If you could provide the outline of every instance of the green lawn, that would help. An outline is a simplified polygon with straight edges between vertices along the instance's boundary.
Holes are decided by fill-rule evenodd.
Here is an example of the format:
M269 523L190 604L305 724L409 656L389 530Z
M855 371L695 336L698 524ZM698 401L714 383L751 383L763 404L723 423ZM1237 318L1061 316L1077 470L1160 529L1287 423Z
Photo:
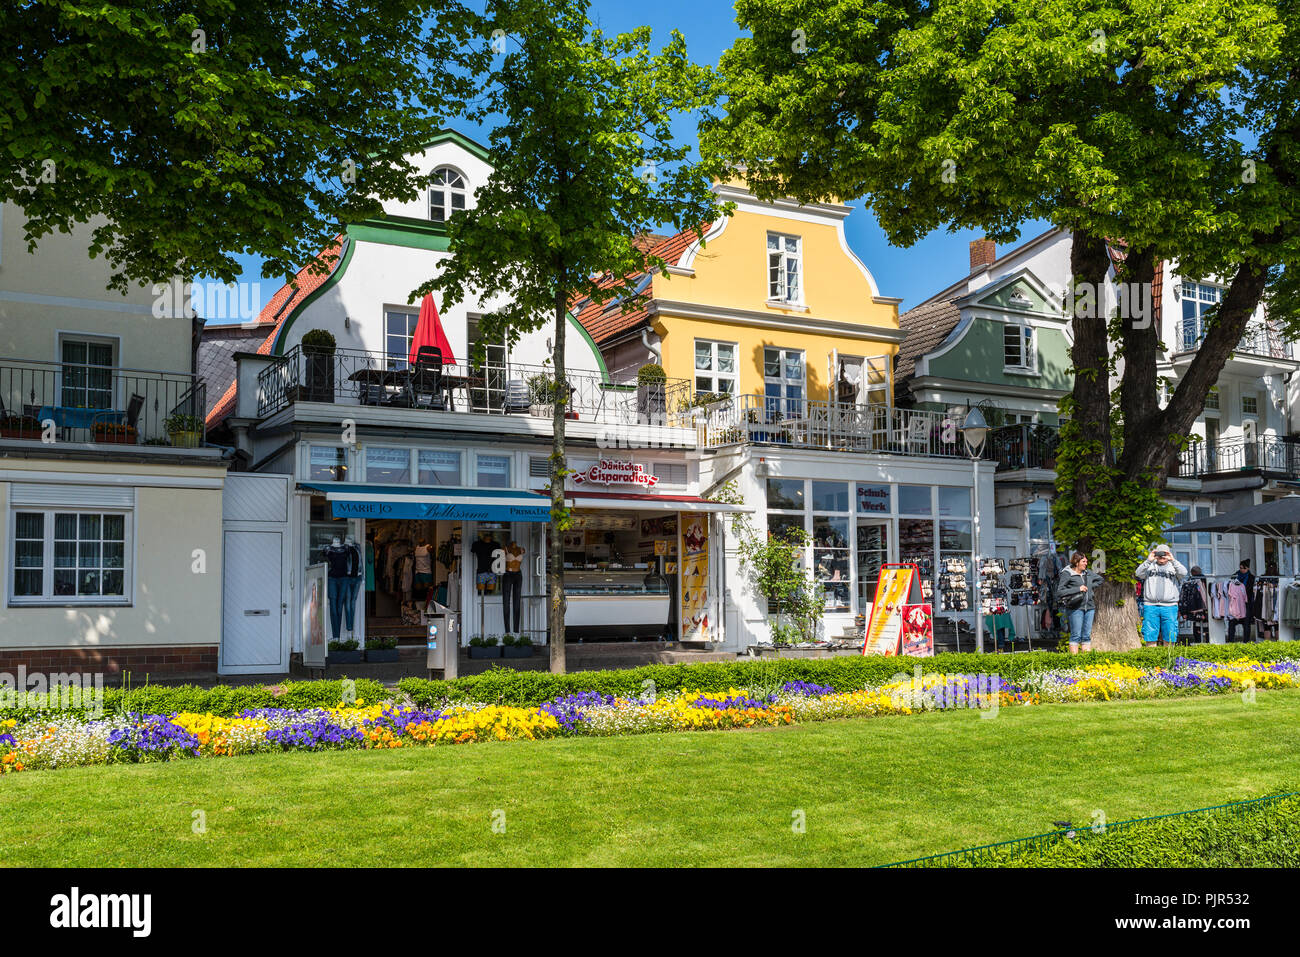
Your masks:
M12 774L0 779L0 861L10 865L143 866L212 865L854 865L882 863L1053 830L1053 820L1087 823L1097 808L1111 821L1256 797L1280 788L1300 790L1299 691L1260 692L1252 705L1235 694L1205 698L1011 708L989 721L972 712L843 721L765 730L503 743L376 752L274 755ZM194 810L206 812L206 834L191 831ZM791 831L794 811L805 812L806 834ZM493 833L493 813L504 811L505 833Z

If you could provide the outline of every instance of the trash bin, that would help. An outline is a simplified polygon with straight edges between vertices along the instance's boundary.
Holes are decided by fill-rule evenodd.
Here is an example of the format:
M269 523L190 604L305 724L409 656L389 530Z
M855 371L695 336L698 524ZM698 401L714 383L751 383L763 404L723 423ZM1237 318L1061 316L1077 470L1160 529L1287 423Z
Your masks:
M430 671L443 671L446 678L456 677L459 625L459 613L452 610L434 601L426 611L424 616L426 629L426 646L427 650L426 665Z

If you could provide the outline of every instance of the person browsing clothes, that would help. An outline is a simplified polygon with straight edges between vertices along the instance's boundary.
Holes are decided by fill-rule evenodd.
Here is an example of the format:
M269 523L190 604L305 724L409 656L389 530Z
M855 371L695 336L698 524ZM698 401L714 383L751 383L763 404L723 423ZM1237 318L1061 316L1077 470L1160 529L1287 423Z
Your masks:
M1090 650L1090 637L1096 609L1095 593L1102 580L1100 575L1088 567L1088 556L1076 550L1071 557L1069 565L1061 570L1056 587L1057 598L1061 609L1066 615L1069 623L1069 653L1074 654Z
M1176 644L1178 633L1178 603L1182 581L1188 577L1187 569L1173 557L1171 549L1166 545L1160 544L1136 570L1136 577L1143 583L1142 636L1144 645L1157 644L1161 646Z

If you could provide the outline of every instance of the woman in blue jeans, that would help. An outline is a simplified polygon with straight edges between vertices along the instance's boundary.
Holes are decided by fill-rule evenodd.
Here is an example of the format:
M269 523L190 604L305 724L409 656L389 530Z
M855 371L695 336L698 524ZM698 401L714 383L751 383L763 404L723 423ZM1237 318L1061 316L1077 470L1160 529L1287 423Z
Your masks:
M1076 550L1071 556L1069 565L1061 571L1057 586L1057 596L1061 609L1066 613L1069 624L1069 652L1076 655L1080 650L1089 651L1092 626L1095 615L1095 591L1101 580L1101 576L1088 569L1088 557Z

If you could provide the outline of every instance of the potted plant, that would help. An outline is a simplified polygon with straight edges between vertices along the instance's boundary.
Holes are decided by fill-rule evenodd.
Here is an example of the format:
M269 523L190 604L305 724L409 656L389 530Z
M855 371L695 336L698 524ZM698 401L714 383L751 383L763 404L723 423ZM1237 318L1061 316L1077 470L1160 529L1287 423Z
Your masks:
M336 342L334 336L326 330L314 329L303 335L301 342L302 361L304 365L303 374L304 389L301 396L305 401L328 402L333 403L335 396L335 380L334 357Z
M32 416L11 414L0 417L0 437L36 440L40 440L42 428L40 421Z
M666 416L666 374L660 365L650 362L639 369L637 379L637 414L640 422L662 422Z
M501 657L501 648L497 647L497 638L493 636L486 637L476 636L470 640L469 656L473 659L489 659Z
M138 444L138 433L136 427L123 423L96 422L92 427L92 434L94 442L102 444Z
M502 638L503 650L503 658L528 658L532 656L532 642L529 637L522 635L513 635L507 634Z
M357 640L335 641L328 642L326 665L354 664L362 662L362 653L359 649L359 644Z
M171 445L180 448L197 448L201 445L203 437L203 421L196 415L177 413L167 417L164 421L164 429L168 435Z
M385 662L396 662L400 660L400 653L397 646L397 639L393 637L382 637L367 641L367 645L365 649L365 660L372 663Z
M546 373L536 373L527 379L530 407L530 415L541 417L552 417L556 391L556 384L552 376Z

